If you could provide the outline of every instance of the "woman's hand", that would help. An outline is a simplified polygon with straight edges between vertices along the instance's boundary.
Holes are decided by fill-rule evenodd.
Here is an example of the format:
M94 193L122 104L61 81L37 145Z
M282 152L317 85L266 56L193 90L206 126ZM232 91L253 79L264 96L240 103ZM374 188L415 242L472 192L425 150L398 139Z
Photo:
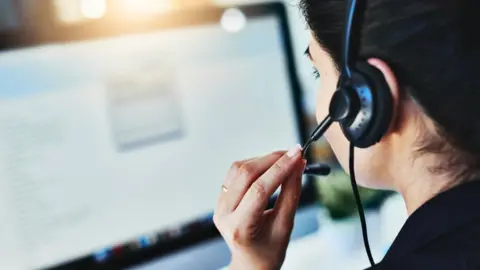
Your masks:
M245 269L254 270L279 269L284 260L287 247L294 224L294 218L300 195L302 174L305 167L305 162L302 158L301 150L298 146L288 152L276 152L266 156L237 162L233 164L224 182L223 188L214 215L215 224L228 245L232 255L232 261L229 269ZM281 190L274 209L266 210L269 199L281 185Z

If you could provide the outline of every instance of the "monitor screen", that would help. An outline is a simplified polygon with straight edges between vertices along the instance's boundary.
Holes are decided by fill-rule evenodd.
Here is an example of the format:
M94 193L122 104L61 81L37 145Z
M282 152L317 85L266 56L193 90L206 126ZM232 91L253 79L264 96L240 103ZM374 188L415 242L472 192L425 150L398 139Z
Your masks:
M233 161L288 148L300 141L296 111L279 20L274 14L247 18L245 25L233 31L218 21L192 26L78 41L60 42L0 52L0 240L0 269L33 269L53 267L151 233L167 230L209 215L215 205L226 173Z

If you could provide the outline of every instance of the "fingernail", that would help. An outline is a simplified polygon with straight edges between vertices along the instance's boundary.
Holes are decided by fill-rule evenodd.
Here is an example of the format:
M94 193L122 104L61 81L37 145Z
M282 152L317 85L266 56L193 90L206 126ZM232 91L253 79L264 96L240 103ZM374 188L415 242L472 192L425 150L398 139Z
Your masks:
M297 145L291 149L287 152L287 156L289 157L293 157L297 155L299 152L300 154L301 148L301 146L299 145Z

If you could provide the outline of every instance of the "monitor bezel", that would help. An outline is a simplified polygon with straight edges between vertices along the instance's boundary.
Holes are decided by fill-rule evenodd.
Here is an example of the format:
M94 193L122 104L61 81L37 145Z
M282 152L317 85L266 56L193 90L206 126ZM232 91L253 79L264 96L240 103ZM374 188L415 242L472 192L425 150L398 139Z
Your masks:
M227 8L235 7L242 11L248 18L267 16L275 16L279 21L290 86L292 93L299 139L304 143L308 138L308 121L303 108L303 94L297 73L286 8L282 2L247 5L239 5L228 7L212 6L171 12L159 15L146 16L141 19L127 20L108 14L102 19L75 25L69 25L47 21L43 24L38 23L8 31L0 32L0 53L11 50L16 50L52 44L78 42L132 34L145 33L162 30L168 30L196 25L209 24L213 22L219 22L222 15ZM91 254L47 269L122 269L139 265L162 257L192 246L220 237L212 221L208 226L202 227L197 231L187 233L169 242L125 254L121 254L101 263L97 262ZM302 192L299 208L311 205L316 201L315 185L312 177L308 177ZM270 203L270 208L274 203L274 199ZM307 158L311 158L309 152Z

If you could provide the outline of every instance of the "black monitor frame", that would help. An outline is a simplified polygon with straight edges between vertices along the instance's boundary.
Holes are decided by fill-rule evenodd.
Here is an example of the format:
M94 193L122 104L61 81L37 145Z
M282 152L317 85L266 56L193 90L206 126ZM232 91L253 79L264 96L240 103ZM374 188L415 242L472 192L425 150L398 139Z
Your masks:
M218 22L227 7L206 7L189 10L173 11L167 14L145 17L140 20L130 21L119 18L114 15L107 14L103 19L75 25L66 25L58 23L54 23L51 17L43 21L6 32L0 32L0 53L10 50L15 50L49 44L76 42L139 33L145 33L167 29L172 29L204 24ZM201 243L220 237L213 223L208 217L206 221L189 224L190 230L177 237L163 241L149 247L130 252L126 251L112 256L109 260L100 263L91 256L76 259L50 269L123 269L141 264ZM239 9L249 18L274 15L280 24L289 79L292 92L299 136L304 143L308 138L308 122L303 107L302 89L297 75L286 9L282 2L274 3L260 4L241 6L234 6ZM313 178L309 177L300 197L300 208L313 204L317 200ZM274 203L274 199L270 203L271 208Z

